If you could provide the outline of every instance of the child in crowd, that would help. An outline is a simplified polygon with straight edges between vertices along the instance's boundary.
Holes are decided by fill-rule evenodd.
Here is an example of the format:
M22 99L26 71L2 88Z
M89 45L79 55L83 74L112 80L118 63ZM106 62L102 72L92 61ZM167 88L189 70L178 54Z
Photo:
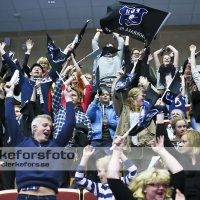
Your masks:
M101 181L101 183L94 182L84 177L85 170L88 160L96 150L93 147L88 145L84 149L82 158L75 175L75 181L80 185L92 193L100 199L115 199L115 198L107 183L107 170L109 162L110 162L111 156L106 156L101 158L97 160L96 165L98 171L98 175ZM124 164L128 169L129 173L126 177L121 177L121 179L125 184L129 185L132 178L136 175L137 171L136 167L122 152L120 157Z

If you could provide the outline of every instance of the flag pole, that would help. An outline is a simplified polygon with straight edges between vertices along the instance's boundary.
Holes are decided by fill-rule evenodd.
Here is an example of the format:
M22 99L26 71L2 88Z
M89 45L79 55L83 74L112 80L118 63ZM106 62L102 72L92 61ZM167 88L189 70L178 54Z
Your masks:
M134 124L134 125L130 127L128 131L121 137L124 138L129 135L129 132L138 124L139 120ZM112 145L113 146L109 149L112 150L116 147L116 144Z
M64 85L65 83L59 73L56 71L56 72L58 76L60 80L61 78L61 80L63 83Z
M94 51L87 55L79 61L77 62L78 64L82 61L87 57L89 56L98 50L99 50L99 48L95 50Z

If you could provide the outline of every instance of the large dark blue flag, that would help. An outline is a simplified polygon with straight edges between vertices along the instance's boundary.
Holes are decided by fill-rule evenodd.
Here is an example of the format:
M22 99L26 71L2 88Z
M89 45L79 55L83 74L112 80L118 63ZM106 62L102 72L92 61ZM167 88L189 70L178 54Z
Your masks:
M145 43L145 47L148 47L153 39L154 39L156 35L167 19L169 17L170 13L162 11L142 5L134 3L128 3L120 1L107 7L107 12L105 17L100 20L100 24L102 29L104 33L109 34L113 32L119 33L120 34L129 36L144 43Z

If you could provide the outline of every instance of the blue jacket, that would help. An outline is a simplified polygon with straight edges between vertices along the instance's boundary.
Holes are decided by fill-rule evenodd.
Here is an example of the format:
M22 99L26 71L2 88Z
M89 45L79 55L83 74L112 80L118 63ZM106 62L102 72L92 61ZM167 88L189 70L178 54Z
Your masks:
M86 114L90 119L92 124L92 128L94 132L93 135L93 140L100 139L102 139L102 130L103 122L102 124L103 119L103 115L102 108L100 104L98 99L94 99L92 103L89 106L86 112ZM115 132L119 119L114 110L113 106L113 102L109 102L109 104L106 108L106 117L108 121L108 127L110 132L111 138L113 138L115 133Z
M10 97L6 98L5 114L6 124L12 143L16 149L23 149L20 147L27 147L25 149L29 152L35 150L32 153L43 151L46 151L46 149L52 149L66 146L68 142L71 137L76 124L74 107L72 102L66 102L66 112L67 114L65 119L65 123L63 126L56 139L50 139L46 142L38 144L34 138L30 137L25 137L21 132L20 127L15 117L14 106L14 99ZM60 179L60 171L55 169L60 166L58 165L62 164L61 159L51 160L53 159L47 159L37 158L32 161L31 159L32 163L36 163L42 161L53 161L54 163L55 170L47 170L50 168L34 167L34 166L28 170L23 170L23 168L17 165L16 168L16 180L19 192L23 188L31 186L41 186L49 188L53 190L57 193ZM23 161L22 159L17 159L16 157L16 162L19 163ZM31 160L29 158L27 162Z
M22 74L20 70L19 69L19 73L20 81L19 82L21 90L21 105L22 107L26 104L24 103L31 98L33 90L34 85L35 87L35 82L26 77ZM52 82L45 82L47 83L41 84L41 89L43 97L44 102L45 103L41 104L42 109L45 114L49 114L48 109L48 92L52 85ZM13 72L16 70L18 70L18 68L15 64L10 58L7 54L2 55L2 56L10 67L12 72ZM52 81L55 81L57 75L54 69L52 68L49 73L50 78L51 76ZM37 95L36 102L38 104L40 104L40 101L38 96Z

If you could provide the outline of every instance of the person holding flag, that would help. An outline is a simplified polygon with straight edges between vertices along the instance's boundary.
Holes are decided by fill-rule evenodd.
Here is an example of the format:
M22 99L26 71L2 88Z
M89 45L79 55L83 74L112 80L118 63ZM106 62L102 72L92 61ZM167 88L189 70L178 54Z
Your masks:
M135 87L131 89L128 93L128 97L124 102L121 93L115 93L117 94L113 96L113 101L116 114L120 117L118 125L116 130L115 137L119 135L124 135L128 130L139 122L141 110L143 105L147 103L149 107L148 109L152 108L152 107L156 102L158 98L158 92L145 78L141 77L140 77L139 81L143 85L144 89L142 89ZM155 122L150 120L150 123L145 127L144 127L138 131L131 134L125 138L125 145L127 148L131 146L151 146L155 140ZM115 85L114 84L113 87L113 91L115 87ZM146 90L146 95L145 93Z
M104 47L103 50L104 50L103 53L104 55L101 54L101 57L96 59L95 58L94 64L93 71L96 71L97 67L99 66L100 77L99 78L106 82L110 82L110 78L105 78L109 76L112 76L117 77L117 73L120 69L122 64L123 56L124 43L124 39L118 34L117 33L113 33L113 36L117 39L118 43L118 48L116 49L112 43L107 43ZM98 45L100 35L102 31L101 29L97 29L97 31L93 39L92 40L92 50L94 51L99 48L99 43ZM115 54L117 51L117 55L114 55L113 50L113 46L115 50ZM104 49L106 46L107 48L108 49Z

